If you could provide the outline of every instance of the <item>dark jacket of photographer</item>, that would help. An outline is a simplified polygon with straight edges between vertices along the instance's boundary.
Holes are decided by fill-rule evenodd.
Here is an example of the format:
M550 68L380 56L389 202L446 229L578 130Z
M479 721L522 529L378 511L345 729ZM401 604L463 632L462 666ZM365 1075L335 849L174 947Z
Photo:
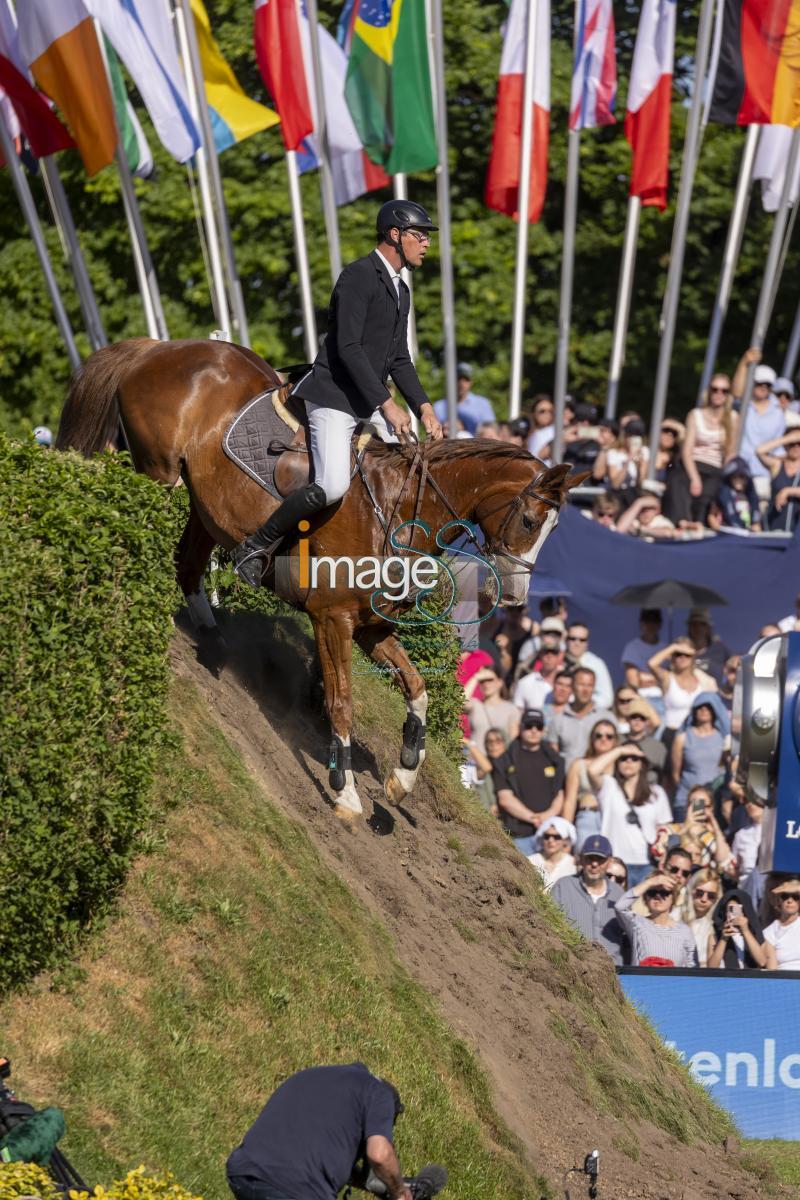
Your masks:
M525 749L518 737L511 744L508 749L495 763L491 774L496 795L503 789L509 789L524 806L534 813L542 813L548 810L564 785L565 772L562 756L543 742L538 749ZM506 812L500 808L500 821L513 838L531 837L538 831L535 824L526 822Z

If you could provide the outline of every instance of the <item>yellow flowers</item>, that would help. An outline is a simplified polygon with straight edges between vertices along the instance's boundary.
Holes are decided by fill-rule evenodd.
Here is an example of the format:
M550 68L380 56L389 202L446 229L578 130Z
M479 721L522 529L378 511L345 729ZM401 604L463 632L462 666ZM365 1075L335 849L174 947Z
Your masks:
M182 1187L169 1172L150 1176L143 1165L127 1173L124 1179L115 1181L108 1189L97 1184L91 1192L69 1190L69 1200L203 1200ZM31 1197L35 1200L58 1200L58 1192L52 1179L45 1170L32 1164L14 1163L8 1164L0 1163L0 1200L20 1200Z

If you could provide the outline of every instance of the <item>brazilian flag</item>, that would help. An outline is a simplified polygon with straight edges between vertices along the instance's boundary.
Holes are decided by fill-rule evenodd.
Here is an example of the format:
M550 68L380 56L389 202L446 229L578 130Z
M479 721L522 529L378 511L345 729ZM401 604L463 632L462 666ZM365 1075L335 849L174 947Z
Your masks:
M350 49L345 89L346 100L361 141L370 160L384 168L388 174L410 173L435 167L437 158L426 28L425 0L350 0L346 7Z

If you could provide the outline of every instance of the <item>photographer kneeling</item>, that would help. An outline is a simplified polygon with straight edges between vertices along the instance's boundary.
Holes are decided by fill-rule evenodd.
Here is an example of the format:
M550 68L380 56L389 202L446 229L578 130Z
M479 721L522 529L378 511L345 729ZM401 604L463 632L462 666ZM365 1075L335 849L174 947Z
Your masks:
M390 1196L390 1200L414 1200L414 1193L403 1178L392 1141L394 1124L403 1107L396 1088L387 1081L373 1076L362 1063L317 1067L297 1072L278 1087L227 1162L228 1183L237 1200L334 1200L359 1169L359 1160L365 1159L358 1186L369 1185L369 1167L380 1182L374 1192Z

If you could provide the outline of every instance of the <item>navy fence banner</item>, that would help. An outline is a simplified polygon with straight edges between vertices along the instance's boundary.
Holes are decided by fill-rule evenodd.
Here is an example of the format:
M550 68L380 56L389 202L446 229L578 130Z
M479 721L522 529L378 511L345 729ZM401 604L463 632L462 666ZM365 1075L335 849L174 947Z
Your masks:
M663 1039L685 1059L693 1074L732 1115L745 1137L800 1140L800 972L646 970L641 968L621 968L619 980L627 996L654 1025Z

